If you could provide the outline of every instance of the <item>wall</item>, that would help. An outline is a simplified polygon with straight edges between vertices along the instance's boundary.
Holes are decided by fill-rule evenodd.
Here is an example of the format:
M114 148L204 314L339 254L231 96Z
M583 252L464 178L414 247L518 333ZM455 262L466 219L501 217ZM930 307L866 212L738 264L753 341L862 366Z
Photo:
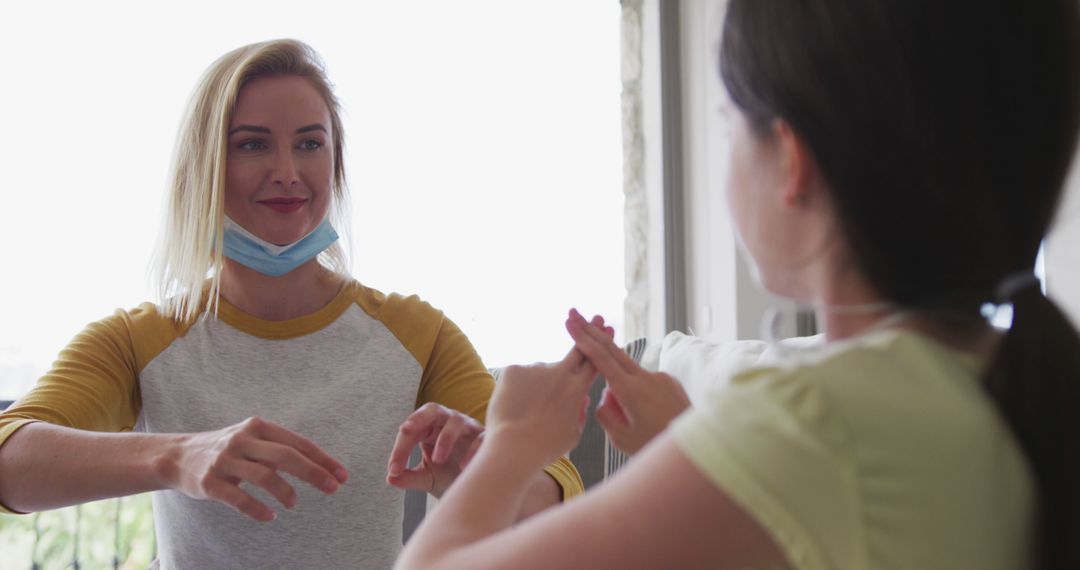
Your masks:
M1063 201L1057 218L1046 241L1044 255L1047 294L1059 304L1072 319L1074 325L1080 327L1080 153L1078 153Z

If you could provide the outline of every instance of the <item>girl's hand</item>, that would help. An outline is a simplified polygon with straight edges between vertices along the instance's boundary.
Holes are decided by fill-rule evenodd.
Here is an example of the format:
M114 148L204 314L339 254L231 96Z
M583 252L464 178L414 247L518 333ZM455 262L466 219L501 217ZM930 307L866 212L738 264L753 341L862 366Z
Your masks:
M614 446L628 454L634 454L665 429L672 420L690 407L690 402L680 383L666 374L649 372L640 367L624 350L613 343L601 320L589 323L575 310L571 310L567 323L567 329L575 341L575 346L604 377L608 384L595 414Z
M488 413L488 439L512 437L516 444L528 448L529 456L535 458L538 468L551 462L570 451L578 442L582 433L589 402L587 393L598 372L577 349L572 349L560 362L549 364L536 364L528 366L511 366L506 369L496 387ZM601 319L596 321L597 326L603 327Z

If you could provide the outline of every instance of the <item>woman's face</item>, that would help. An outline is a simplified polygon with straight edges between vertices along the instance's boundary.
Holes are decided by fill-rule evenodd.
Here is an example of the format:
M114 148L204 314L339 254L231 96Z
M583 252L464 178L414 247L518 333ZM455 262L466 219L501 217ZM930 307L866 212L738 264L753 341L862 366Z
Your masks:
M291 244L316 228L327 215L332 193L333 155L330 111L319 93L306 78L292 76L256 78L241 89L229 126L226 168L225 208L228 216L254 235L277 245Z

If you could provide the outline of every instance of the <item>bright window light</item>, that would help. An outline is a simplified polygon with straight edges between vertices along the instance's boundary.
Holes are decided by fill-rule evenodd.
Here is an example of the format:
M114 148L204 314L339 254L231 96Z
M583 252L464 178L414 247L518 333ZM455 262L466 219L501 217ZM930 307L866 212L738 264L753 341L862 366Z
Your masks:
M181 113L199 75L216 57L243 44L286 36L304 40L322 54L345 110L347 168L353 199L354 276L383 292L415 293L445 311L469 335L488 367L558 359L571 347L562 322L569 307L600 314L620 330L624 298L619 55L620 3L556 0L540 3L491 0L392 2L225 2L194 0L174 3L49 1L8 3L0 10L0 46L7 55L2 100L5 215L0 234L7 251L0 307L0 400L15 398L29 388L71 338L88 323L154 298L145 275L158 229L167 173Z

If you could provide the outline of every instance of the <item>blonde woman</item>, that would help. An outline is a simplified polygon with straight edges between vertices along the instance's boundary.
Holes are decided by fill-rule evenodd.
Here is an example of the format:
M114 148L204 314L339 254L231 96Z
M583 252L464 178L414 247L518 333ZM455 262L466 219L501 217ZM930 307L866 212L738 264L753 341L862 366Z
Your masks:
M385 295L352 280L336 229L347 227L342 125L337 102L317 54L302 42L283 40L245 46L223 56L209 68L196 89L178 138L167 221L156 271L162 302L121 311L90 325L72 341L33 390L0 416L0 501L5 512L30 512L153 490L159 562L162 568L390 568L402 544L403 488L421 489L439 496L455 478L480 441L493 380L463 333L439 311L413 296ZM521 518L582 490L579 477L568 461L558 460L534 476L529 497L515 513ZM402 462L416 443L425 451L422 466L407 470Z

